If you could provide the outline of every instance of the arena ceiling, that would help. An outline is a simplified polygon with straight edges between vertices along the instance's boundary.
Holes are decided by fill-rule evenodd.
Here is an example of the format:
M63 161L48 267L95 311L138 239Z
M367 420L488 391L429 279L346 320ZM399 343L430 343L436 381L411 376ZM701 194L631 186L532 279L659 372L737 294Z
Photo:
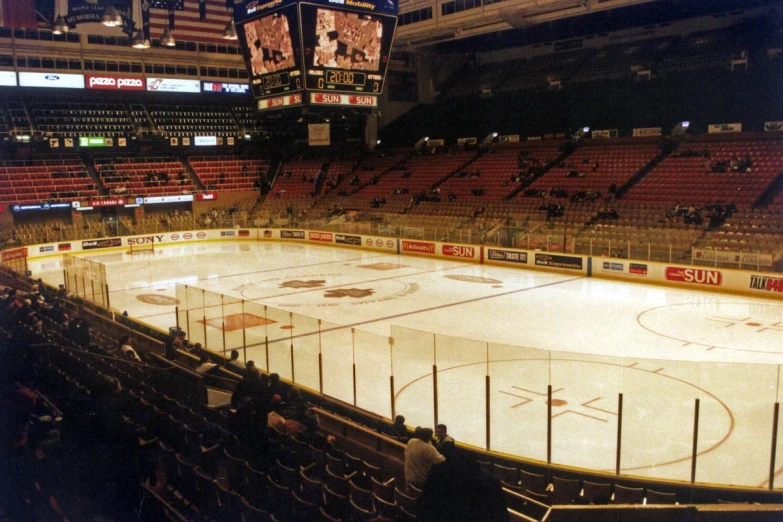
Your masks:
M500 39L513 39L516 45L563 38L663 22L772 4L781 4L781 0L407 0L399 0L399 13L403 14L432 7L432 19L398 26L395 47L400 50L414 51L440 44L459 41L496 42ZM469 51L471 46L461 48L457 46L454 50Z

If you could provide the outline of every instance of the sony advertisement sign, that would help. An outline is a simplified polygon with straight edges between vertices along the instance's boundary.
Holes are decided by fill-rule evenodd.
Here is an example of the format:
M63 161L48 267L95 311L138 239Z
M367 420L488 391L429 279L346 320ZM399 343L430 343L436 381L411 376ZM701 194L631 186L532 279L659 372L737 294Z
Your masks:
M85 85L84 76L80 74L51 73L24 72L19 72L19 86L26 87L63 88L69 88L84 89Z

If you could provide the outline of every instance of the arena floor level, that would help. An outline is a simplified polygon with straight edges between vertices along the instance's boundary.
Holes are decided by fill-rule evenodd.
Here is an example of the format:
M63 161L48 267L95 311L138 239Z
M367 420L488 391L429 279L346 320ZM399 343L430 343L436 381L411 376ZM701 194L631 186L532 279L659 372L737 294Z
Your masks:
M356 405L386 416L391 414L390 374L394 375L394 405L412 426L434 424L433 365L437 366L438 418L459 441L486 449L502 452L546 461L547 387L552 386L552 463L612 472L615 468L619 393L623 394L621 465L623 474L690 481L696 398L699 404L697 482L768 487L774 404L779 400L783 357L783 304L777 300L690 291L562 274L300 244L265 242L222 242L159 247L154 252L130 256L124 252L83 255L106 265L112 306L164 331L176 323L177 283L246 300L245 319L253 306L295 313L298 320L245 322L245 358L289 378L295 370L296 381L353 404L352 362L356 365ZM30 260L31 273L55 285L63 282L61 259ZM203 322L198 328L219 334L232 328L231 321ZM489 426L485 425L485 376L490 375ZM318 352L323 356L323 382L318 382ZM774 486L783 487L783 477Z

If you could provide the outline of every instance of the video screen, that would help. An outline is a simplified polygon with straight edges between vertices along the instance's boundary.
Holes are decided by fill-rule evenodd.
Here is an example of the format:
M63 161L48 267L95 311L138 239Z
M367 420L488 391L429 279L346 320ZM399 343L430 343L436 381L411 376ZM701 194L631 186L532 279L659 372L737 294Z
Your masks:
M316 43L313 54L313 66L351 70L379 71L381 64L381 45L384 29L382 21L377 17L372 15L318 8L317 10L315 28Z
M282 70L297 67L298 44L294 45L291 28L295 27L293 20L289 20L289 14L282 10L273 14L244 24L244 29L249 55L249 60L252 76L258 76Z

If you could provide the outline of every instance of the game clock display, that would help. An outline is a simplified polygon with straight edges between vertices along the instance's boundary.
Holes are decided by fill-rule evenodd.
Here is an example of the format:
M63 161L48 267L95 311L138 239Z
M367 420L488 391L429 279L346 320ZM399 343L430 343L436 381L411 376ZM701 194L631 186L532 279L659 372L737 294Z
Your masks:
M397 20L396 16L345 11L302 2L299 6L304 55L305 85L308 90L316 90L359 93L381 93Z
M250 83L254 96L258 98L303 90L301 66L301 56L297 8L296 4L292 4L254 19L247 20L237 27L238 38L247 62L247 67L250 74Z

